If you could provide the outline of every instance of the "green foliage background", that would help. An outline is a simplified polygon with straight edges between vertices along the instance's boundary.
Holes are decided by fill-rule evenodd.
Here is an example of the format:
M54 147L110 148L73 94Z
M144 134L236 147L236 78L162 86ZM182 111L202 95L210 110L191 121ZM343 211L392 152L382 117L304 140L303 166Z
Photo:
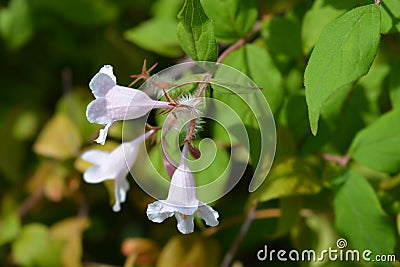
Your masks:
M375 254L399 256L400 190L400 0L382 0L380 6L369 0L159 0L155 1L67 0L12 0L0 2L0 58L1 62L0 149L0 266L102 266L106 264L119 266L228 266L232 254L234 266L264 266L268 263L258 261L255 254L267 244L269 249L314 249L318 252L336 245L337 238L346 238L349 249L370 250ZM196 233L185 236L178 234L174 220L168 220L161 224L152 224L145 216L146 205L152 201L132 180L128 199L120 213L113 213L110 207L113 183L90 185L83 183L82 172L89 166L78 157L83 151L91 147L100 127L87 122L85 115L86 106L93 98L88 86L89 79L105 64L112 64L120 85L131 83L130 74L140 73L144 58L150 65L159 62L155 72L189 58L200 60L221 61L242 71L255 81L268 101L274 114L277 130L277 150L275 160L267 180L252 194L247 191L254 165L248 167L246 174L234 190L214 204L220 215L220 226L206 229L201 221L196 221ZM334 262L275 262L270 266L398 266L400 263ZM225 136L215 129L210 134L219 146L219 160L212 171L217 173L227 159ZM110 139L103 149L113 149L121 140L121 124L117 124L110 129ZM162 169L162 163L156 150L151 150L152 161ZM252 145L257 146L257 137Z

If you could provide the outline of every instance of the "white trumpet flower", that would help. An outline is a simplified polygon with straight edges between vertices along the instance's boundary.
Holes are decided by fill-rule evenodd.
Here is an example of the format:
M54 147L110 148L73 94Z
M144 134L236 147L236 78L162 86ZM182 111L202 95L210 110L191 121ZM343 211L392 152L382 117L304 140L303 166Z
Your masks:
M120 211L120 204L126 201L126 193L129 188L129 184L126 177L130 169L133 165L137 157L138 151L140 146L144 140L154 133L154 129L129 142L124 142L111 152L108 152L100 150L90 150L83 153L81 157L85 161L95 164L85 171L83 177L87 183L100 183L106 180L114 180L114 185L115 203L112 209L116 212Z
M149 219L154 222L159 223L163 222L167 218L175 215L177 222L177 227L180 232L184 234L190 233L194 231L194 213L205 221L207 225L212 226L218 225L219 213L209 206L197 199L195 178L188 166L187 160L188 144L185 142L180 163L172 177L167 200L162 200L149 204L146 212Z
M96 99L89 103L86 112L86 116L89 122L101 124L105 125L105 128L100 130L99 136L96 140L97 143L104 144L106 139L109 127L116 121L134 119L144 116L154 108L172 108L173 106L168 102L152 100L147 94L140 90L122 86L116 84L116 78L113 72L113 67L110 65L104 65L96 75L90 81L89 86Z

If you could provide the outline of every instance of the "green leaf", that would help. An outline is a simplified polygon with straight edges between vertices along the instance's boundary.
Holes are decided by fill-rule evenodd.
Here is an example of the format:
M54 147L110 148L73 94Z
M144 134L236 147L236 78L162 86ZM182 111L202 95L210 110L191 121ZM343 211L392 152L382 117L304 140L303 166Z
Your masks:
M380 10L381 10L382 22L382 30L381 28L382 33L396 32L400 32L400 1L396 0L384 0L386 1L381 1Z
M250 77L260 88L262 93L267 100L273 113L276 113L282 102L284 92L282 88L282 76L280 72L273 62L270 56L265 50L258 46L251 44L246 44L245 46L234 51L226 57L223 63L235 68ZM230 81L234 80L236 77L223 77Z
M13 129L13 136L18 140L33 140L36 135L39 128L39 116L38 112L34 110L29 109L24 111L18 116L18 117L15 122Z
M124 33L124 37L128 40L143 48L154 52L164 56L174 57L178 57L182 54L182 50L181 50L176 32L177 22L175 19L165 19L153 18L153 19L146 21L142 23L136 27L128 30Z
M203 9L199 0L186 0L183 7L179 13L178 16L179 23L177 29L177 33L178 39L183 50L195 61L216 61L218 54L218 49L215 37L213 25L212 21L208 18Z
M0 35L3 37L10 47L12 49L16 50L25 44L32 37L33 33L33 24L31 20L30 9L27 0L10 0L8 8L0 10Z
M308 107L311 130L314 135L317 133L319 116L323 107L327 100L345 86L353 82L363 75L367 73L376 55L380 37L380 11L376 5L369 5L357 8L348 12L327 25L324 29L312 53L304 75L306 91L306 96Z
M312 167L304 160L297 158L289 158L284 161L277 163L272 167L267 180L262 185L252 196L253 199L259 201L266 201L277 198L302 195L315 194L321 190L321 185Z
M300 212L302 204L300 197L288 197L286 198L284 197L279 200L279 208L281 212L279 219L277 228L274 237L281 237L288 234L293 229L298 226L301 221Z
M20 218L16 212L9 212L7 213L2 213L0 217L0 246L4 244L13 240L18 234L20 230L21 226Z
M256 97L263 97L262 94L249 94L249 98L245 99L235 95L222 95L216 92L215 90L214 97L227 105L230 109L226 109L224 105L215 107L214 118L223 127L214 127L214 134L217 140L221 141L227 145L235 146L236 145L248 141L244 145L244 147L250 155L250 162L254 168L260 159L261 134L259 121L255 116L254 106L250 106ZM257 106L257 111L260 111Z
M25 225L17 239L16 239L12 245L12 254L15 261L18 265L27 266L37 266L46 267L57 266L61 266L61 246L54 246L51 242L49 234L47 227L41 224L35 223L30 223L32 224Z
M214 98L220 100L225 103L240 117L241 121L238 125L235 117L227 126L229 131L234 133L244 125L249 137L250 149L249 153L252 167L256 168L250 186L250 192L254 191L262 182L268 173L271 164L275 149L275 125L270 107L273 111L277 111L282 101L283 91L281 87L281 75L278 69L274 65L267 52L263 49L255 45L249 44L234 51L226 57L223 63L235 68L220 68L216 74L216 77L219 81L225 79L234 83L243 84L256 83L260 88L260 90L254 90L250 93L244 93L236 92L235 89L228 90L231 94L224 94L219 90L214 90ZM226 116L225 113L220 113L216 111L217 116ZM237 138L243 138L241 135ZM249 80L248 77L255 81ZM243 75L242 72L248 76Z
M296 155L296 141L294 137L292 132L282 124L278 126L277 133L277 140L281 140L277 144L275 155L275 162L281 161Z
M369 124L376 120L382 113L382 107L389 105L389 99L383 94L386 94L387 86L386 80L390 71L389 65L384 62L378 62L378 61L372 65L367 75L360 78L352 93L352 97L355 97L356 94L362 94L365 99L363 105L363 111L361 115L366 124ZM357 97L361 97L360 95Z
M202 5L206 13L214 23L216 37L223 42L231 43L238 39L247 35L252 28L257 19L258 13L257 7L258 1L254 0L248 0L244 1L240 0L221 0L217 1L213 0L201 0Z
M302 25L301 36L303 44L303 50L305 54L308 54L312 49L316 43L324 27L330 22L339 16L343 14L348 10L352 8L356 5L357 1L353 0L340 1L334 0L316 0L313 4L312 8L307 11L304 17Z
M389 76L389 83L390 97L391 103L393 108L400 108L400 74L399 76L400 70L400 62L394 62L396 63L392 64Z
M308 129L307 131L308 124L307 109L304 92L299 91L301 92L294 94L288 96L285 104L282 109L281 116L280 120L284 122L290 129L292 134L296 137L297 140L300 140L304 138L304 136L308 135Z
M343 112L343 106L346 100L348 95L352 88L351 84L345 86L334 95L334 97L328 99L325 103L324 108L321 112L321 117L326 120L327 123L333 127L334 126L338 126L338 120L342 120L344 119L340 117L342 110Z
M268 20L263 20L261 33L269 50L277 54L282 54L291 57L297 58L301 56L302 52L300 30L300 26L299 22L286 18L274 17Z
M203 139L197 144L195 144L201 152L200 158L189 162L190 170L194 173L196 180L198 199L206 203L214 201L220 197L224 192L229 183L230 165L230 158L228 152L224 149L216 147L215 143L209 139Z
M399 121L400 115L400 109L395 109L385 114L357 134L352 143L349 151L351 158L362 164L366 165L366 166L380 171L389 172L395 172L400 170L400 125Z
M347 239L349 246L360 251L367 250L371 250L375 255L379 254L384 255L392 254L394 250L395 240L394 226L390 221L382 209L377 197L373 189L364 177L353 171L349 170L337 179L343 179L344 183L339 189L335 196L334 204L335 214L335 225L338 231Z

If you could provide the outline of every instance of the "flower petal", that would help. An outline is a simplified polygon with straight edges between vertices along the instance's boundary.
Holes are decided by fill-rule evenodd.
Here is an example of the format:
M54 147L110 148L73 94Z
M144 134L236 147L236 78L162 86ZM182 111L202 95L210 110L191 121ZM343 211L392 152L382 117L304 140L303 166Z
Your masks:
M186 154L182 153L182 157L181 161L179 165L175 171L172 177L168 195L166 202L168 202L170 205L182 208L193 208L196 210L198 206L198 202L196 191L196 185L195 181L194 176L190 169L188 168L186 158Z
M211 226L215 226L219 224L218 219L219 215L218 212L209 206L201 202L197 212L197 216L205 221L207 225Z
M102 124L106 124L112 121L112 119L109 115L107 109L107 100L104 98L99 98L95 100L91 101L87 107L86 114L87 120L92 123Z
M126 193L129 189L130 187L129 183L126 178L127 177L122 177L124 178L117 178L119 187L118 190L119 197L121 202L122 203L126 201Z
M162 202L158 201L157 201L148 205L146 212L148 219L154 222L159 223L163 222L166 218L172 217L174 214L174 212L169 211L165 211L163 210L164 206Z
M175 216L177 220L177 227L180 232L184 234L192 233L194 230L194 216L192 215L187 215L177 212L176 211Z
M120 202L118 201L117 200L113 206L113 208L112 208L114 212L119 212L121 209Z
M99 183L104 181L108 179L110 179L110 177L105 177L107 176L103 175L99 166L95 166L91 167L84 172L83 177L86 183Z
M129 142L126 142L122 143L122 152L124 156L124 160L125 166L129 169L131 169L133 165L136 160L139 150L140 146L143 145L144 141L145 140L141 140L142 138L141 139L142 135L134 140Z
M104 65L99 71L99 73L103 73L107 75L116 83L116 77L113 72L113 67L110 65Z
M81 155L81 157L82 159L93 164L100 165L107 160L107 156L108 157L110 153L105 151L99 150L89 150L85 152Z
M186 206L180 207L182 206L177 206L167 205L169 206L169 210L172 210L180 213L186 215L192 215L197 211L198 207L197 205L195 206Z
M108 131L109 127L114 123L113 122L107 123L104 129L100 129L98 139L97 137L95 141L99 144L104 145L105 142L108 134Z
M116 86L113 90L108 93L106 97L107 101L107 107L108 113L111 118L115 120L123 120L139 118L144 116L154 108L156 102L143 92L139 90L122 86Z
M120 205L121 203L125 202L126 198L126 192L127 192L129 188L129 184L125 177L119 177L114 180L114 189L115 199L115 203L113 207L113 211L115 212L119 212L121 208Z
M116 86L116 79L112 71L112 66L108 65L105 65L105 66L101 68L99 72L93 77L89 83L89 86L92 91L92 92L96 98L103 97L115 86Z

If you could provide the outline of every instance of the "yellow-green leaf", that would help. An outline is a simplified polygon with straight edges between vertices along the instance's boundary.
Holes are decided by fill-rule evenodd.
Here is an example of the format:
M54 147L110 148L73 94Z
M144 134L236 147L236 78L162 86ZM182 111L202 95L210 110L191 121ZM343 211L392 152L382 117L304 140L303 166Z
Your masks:
M71 121L67 115L60 113L54 116L44 127L34 145L34 150L37 154L48 157L62 160L70 158L78 155L81 144L81 137L79 132L76 126Z
M277 163L272 167L268 177L257 191L252 196L253 200L260 201L266 201L277 198L300 195L315 194L321 190L321 185L312 167L304 160L297 158L289 158L284 161Z
M32 223L24 226L17 239L13 242L12 247L12 254L15 261L18 265L23 266L33 266L48 267L61 266L60 256L61 254L61 247L56 245L52 244L50 238L48 228L44 225L36 223Z
M85 217L78 217L74 218L69 218L55 224L50 228L50 238L54 241L63 244L61 259L64 267L76 267L81 266L82 248L82 233L89 225L89 219Z
M194 266L199 267L217 267L221 263L219 262L220 252L219 247L215 241L211 239L203 237L200 235L193 234L186 236L182 235L173 237L165 246L161 252L156 267Z

